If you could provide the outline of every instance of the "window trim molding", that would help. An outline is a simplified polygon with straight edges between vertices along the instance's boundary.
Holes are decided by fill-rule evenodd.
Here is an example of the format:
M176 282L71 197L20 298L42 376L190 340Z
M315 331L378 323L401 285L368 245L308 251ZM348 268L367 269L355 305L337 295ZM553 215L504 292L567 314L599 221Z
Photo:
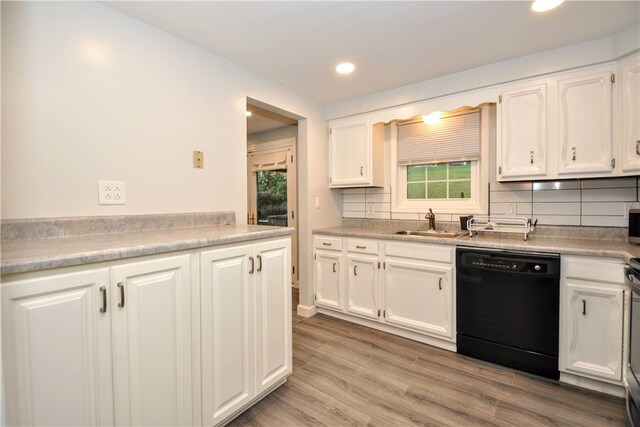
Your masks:
M394 121L390 127L390 168L392 202L391 207L391 213L415 213L426 212L430 208L437 212L452 214L488 214L488 193L489 173L491 161L490 156L490 145L495 146L495 115L496 109L495 107L481 107L480 112L480 136L481 140L480 159L472 163L472 195L476 195L470 199L410 200L406 199L406 166L398 165L398 129Z

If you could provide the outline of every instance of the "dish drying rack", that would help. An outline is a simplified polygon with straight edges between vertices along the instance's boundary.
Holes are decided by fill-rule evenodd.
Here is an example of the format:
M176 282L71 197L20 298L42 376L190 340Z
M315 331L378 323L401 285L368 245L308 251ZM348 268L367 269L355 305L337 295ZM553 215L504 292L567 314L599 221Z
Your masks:
M530 233L534 230L537 224L537 219L532 223L531 219L523 217L493 216L474 215L473 217L468 220L467 227L469 232L469 236L471 237L481 231L504 233L522 233L524 236L524 240L527 241L528 235Z

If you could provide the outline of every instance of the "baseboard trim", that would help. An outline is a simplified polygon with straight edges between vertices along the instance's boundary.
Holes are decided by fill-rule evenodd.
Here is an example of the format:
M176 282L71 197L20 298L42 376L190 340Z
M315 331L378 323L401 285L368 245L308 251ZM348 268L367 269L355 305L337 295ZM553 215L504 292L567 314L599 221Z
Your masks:
M347 321L365 326L416 341L446 350L456 352L456 345L454 342L450 342L418 333L387 325L373 321L323 308L317 308L318 313L334 317Z
M310 317L314 315L318 312L318 308L314 305L310 306L306 306L299 304L298 303L297 310L297 315L304 317Z
M614 396L623 398L626 397L626 388L620 384L614 384L585 377L580 376L565 372L560 372L560 382L565 383Z

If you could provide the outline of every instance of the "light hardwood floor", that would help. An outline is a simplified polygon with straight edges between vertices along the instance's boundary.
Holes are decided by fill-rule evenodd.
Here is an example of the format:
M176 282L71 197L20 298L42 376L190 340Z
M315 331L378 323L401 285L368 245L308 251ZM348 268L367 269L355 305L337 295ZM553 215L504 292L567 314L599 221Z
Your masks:
M595 393L520 373L354 324L319 314L294 324L293 329L293 373L285 384L234 420L232 426L345 426L349 425L392 426L418 425L445 426L627 426L624 400Z

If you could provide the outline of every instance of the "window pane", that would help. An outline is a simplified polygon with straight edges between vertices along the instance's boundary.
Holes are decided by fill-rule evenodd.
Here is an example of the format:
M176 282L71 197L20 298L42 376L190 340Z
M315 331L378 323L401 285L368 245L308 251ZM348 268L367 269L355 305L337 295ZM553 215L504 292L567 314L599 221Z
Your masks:
M460 179L470 179L471 175L471 162L454 162L449 164L449 179L453 180Z
M256 172L257 186L257 208L258 224L262 225L287 226L288 221L287 196L287 174L286 170L260 171Z
M419 165L415 166L408 166L407 169L407 180L408 182L419 181L425 181L425 165Z
M427 181L442 181L447 179L447 163L442 163L438 164L431 164L427 165Z
M424 199L426 194L425 189L426 185L423 181L422 183L409 183L407 186L407 199Z
M427 199L445 199L448 197L446 192L447 186L446 182L437 182L435 183L429 183L428 188Z
M471 197L471 181L453 181L449 183L449 199L467 199Z

